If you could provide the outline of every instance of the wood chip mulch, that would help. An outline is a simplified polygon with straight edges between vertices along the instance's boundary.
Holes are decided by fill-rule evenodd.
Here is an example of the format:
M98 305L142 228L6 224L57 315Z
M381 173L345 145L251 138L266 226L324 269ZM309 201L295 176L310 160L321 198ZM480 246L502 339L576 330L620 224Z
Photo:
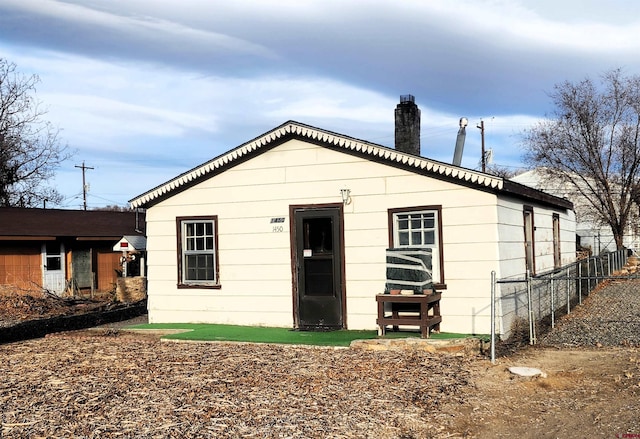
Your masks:
M272 345L221 343L205 344L160 342L157 337L130 334L115 330L93 331L58 334L24 342L0 345L0 404L1 438L216 438L224 437L269 438L419 438L448 437L447 427L452 415L439 414L438 409L443 403L463 402L470 385L467 368L474 359L460 356L431 354L419 351L376 351Z

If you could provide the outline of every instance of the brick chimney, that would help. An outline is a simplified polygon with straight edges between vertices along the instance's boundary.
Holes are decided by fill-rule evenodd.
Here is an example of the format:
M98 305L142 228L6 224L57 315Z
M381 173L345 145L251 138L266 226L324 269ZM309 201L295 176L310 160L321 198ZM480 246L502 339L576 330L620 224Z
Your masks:
M421 111L415 103L415 99L413 95L400 95L400 101L395 110L395 149L399 151L419 156L420 154L420 125Z

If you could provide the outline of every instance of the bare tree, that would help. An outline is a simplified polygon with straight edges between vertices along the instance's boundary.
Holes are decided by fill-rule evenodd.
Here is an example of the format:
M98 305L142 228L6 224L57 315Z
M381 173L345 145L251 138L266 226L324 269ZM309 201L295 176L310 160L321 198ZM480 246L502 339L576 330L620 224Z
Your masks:
M68 148L60 144L58 138L58 130L53 127L51 123L42 119L46 113L35 98L35 87L39 80L38 75L26 76L17 72L15 64L0 57L0 206L17 206L32 207L44 203L59 204L62 200L61 194L47 184L59 165L70 156Z
M506 166L495 164L491 165L485 165L485 173L508 179L513 177L518 173Z
M589 78L577 83L564 82L555 86L554 91L551 95L555 110L551 117L524 132L525 162L532 167L540 167L547 177L569 184L586 202L592 218L611 227L617 248L623 248L623 237L632 215L632 208L640 199L640 76L624 76L619 68L605 73L598 85Z
M122 206L115 204L111 205L100 207L95 208L92 210L105 211L128 212L132 211L131 210L128 206Z

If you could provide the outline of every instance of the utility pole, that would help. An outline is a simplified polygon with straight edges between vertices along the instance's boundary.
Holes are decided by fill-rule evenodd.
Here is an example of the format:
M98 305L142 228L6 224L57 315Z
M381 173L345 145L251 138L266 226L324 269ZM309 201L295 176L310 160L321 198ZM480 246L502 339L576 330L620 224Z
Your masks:
M82 179L83 197L83 201L84 209L86 212L87 208L87 198L86 200L87 187L85 177L85 170L92 170L95 168L85 166L85 162L83 161L81 166L75 165L76 168L78 168L82 169Z
M486 172L486 163L485 142L485 135L484 122L481 118L480 124L476 126L481 130L481 168L483 173Z

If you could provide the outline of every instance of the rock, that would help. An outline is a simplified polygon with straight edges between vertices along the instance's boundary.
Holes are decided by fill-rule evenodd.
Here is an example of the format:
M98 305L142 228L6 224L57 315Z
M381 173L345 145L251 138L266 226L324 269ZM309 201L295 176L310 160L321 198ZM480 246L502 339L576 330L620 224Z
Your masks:
M539 369L530 367L518 367L514 366L507 369L513 374L524 377L532 377L539 376L543 378L547 378L547 374L543 372Z

